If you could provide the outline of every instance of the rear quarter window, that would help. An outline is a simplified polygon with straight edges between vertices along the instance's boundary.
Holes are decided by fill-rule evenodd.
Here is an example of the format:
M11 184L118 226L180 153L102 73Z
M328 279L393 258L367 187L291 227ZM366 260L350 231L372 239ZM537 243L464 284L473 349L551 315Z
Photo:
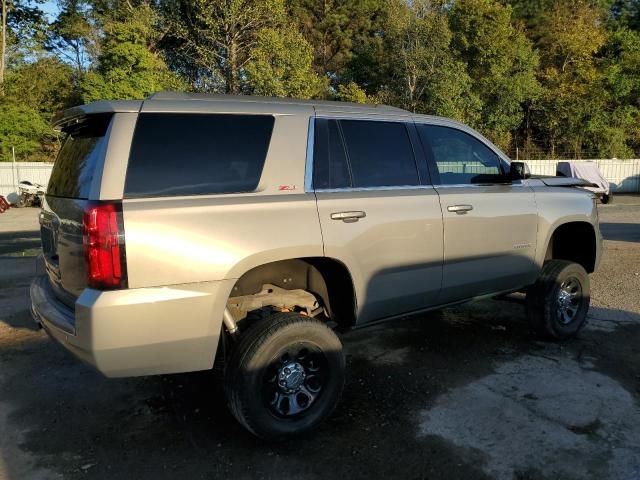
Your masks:
M125 184L125 197L132 198L163 196L176 196L250 192L257 188L262 172L274 124L274 117L266 115L197 114L177 114L149 113L139 115L133 139Z
M98 114L86 117L79 122L62 130L66 135L59 153L55 162L47 188L47 195L70 198L87 199L89 195L94 175L105 152L106 140L106 133L112 117L112 114Z

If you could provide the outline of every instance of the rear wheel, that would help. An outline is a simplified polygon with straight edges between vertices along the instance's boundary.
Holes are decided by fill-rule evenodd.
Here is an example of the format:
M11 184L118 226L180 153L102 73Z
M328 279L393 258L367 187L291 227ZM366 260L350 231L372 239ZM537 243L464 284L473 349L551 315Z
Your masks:
M225 392L231 412L244 427L261 438L279 440L302 434L316 427L334 410L343 389L345 365L341 342L333 331L321 321L295 313L278 313L250 327L240 340L227 366L225 378Z
M611 194L605 194L601 197L601 201L603 204L607 204L612 202L613 200L613 195Z
M536 283L527 292L527 307L529 320L532 326L538 333L551 338L561 340L574 337L585 324L590 301L590 285L588 275L582 266L576 263L563 260L551 260L545 263L541 274Z

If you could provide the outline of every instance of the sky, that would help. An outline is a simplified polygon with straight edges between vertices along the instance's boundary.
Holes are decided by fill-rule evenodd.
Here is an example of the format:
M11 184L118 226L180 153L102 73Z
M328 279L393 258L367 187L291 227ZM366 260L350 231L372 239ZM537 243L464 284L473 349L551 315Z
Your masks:
M45 3L40 6L42 9L47 15L49 19L49 21L53 21L59 9L56 1L47 0Z

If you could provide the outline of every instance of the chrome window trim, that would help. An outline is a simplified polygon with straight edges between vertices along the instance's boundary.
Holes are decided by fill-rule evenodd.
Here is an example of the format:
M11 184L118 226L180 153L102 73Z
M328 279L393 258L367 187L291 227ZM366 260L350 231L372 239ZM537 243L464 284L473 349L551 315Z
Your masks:
M306 194L314 192L313 185L313 154L314 150L315 128L315 116L312 114L309 118L307 145L305 165L304 190Z
M371 121L393 123L409 123L413 124L415 123L411 117L394 118L384 117L382 118L378 117L358 116L340 115L336 115L318 114L315 118L331 120L343 120L366 121Z
M320 189L315 190L316 193L331 193L369 191L384 191L407 190L423 190L434 189L434 185L417 185L413 186L407 185L409 186L386 186L370 187L348 188Z
M456 188L471 187L475 188L486 187L505 186L514 187L521 187L526 186L521 183L517 184L511 183L489 183L487 184L437 184L433 187L440 188Z
M427 185L405 186L388 186L372 187L350 188L318 189L315 190L316 193L334 193L347 192L370 191L382 191L405 190L424 190L446 188L465 188L473 187L471 188L494 187L498 186L521 187L526 186L523 184L495 183L497 184L463 184L441 185Z

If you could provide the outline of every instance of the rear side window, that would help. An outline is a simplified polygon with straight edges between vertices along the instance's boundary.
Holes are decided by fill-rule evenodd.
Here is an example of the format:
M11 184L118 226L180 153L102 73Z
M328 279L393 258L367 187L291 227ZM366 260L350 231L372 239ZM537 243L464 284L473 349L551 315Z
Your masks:
M274 117L265 115L191 114L165 114L151 113L139 115L133 139L125 184L125 197L130 198L250 192L257 188L262 172L274 124Z
M352 187L351 176L341 135L337 121L333 120L320 120L316 125L316 134L314 142L315 146L314 155L314 188L321 189L347 188Z
M411 144L404 124L397 122L343 120L340 121L352 174L354 187L406 186L419 185L419 179Z
M316 138L316 148L314 152L314 188L362 188L396 186L411 186L420 184L412 146L405 125L399 122L392 122L357 120L319 120Z
M449 127L425 125L418 125L417 129L425 147L430 148L442 185L489 183L499 183L505 181L498 155L477 139L462 131Z
M112 114L99 114L86 117L74 125L63 130L66 135L52 171L47 190L47 194L52 196L83 199L88 199L92 182L96 169L105 152L106 140L105 136L112 117Z

